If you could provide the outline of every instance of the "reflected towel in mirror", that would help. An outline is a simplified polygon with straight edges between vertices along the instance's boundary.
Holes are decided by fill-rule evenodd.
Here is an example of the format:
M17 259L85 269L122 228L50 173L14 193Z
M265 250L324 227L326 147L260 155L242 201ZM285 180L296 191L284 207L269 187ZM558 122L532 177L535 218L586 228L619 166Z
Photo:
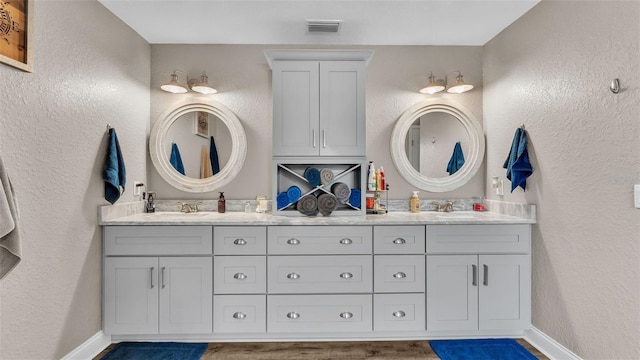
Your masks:
M517 128L512 143L510 153L502 166L507 169L506 176L512 183L511 190L512 193L519 185L524 190L526 190L526 179L532 174L533 169L530 163L527 147L527 136L525 128Z
M452 155L447 166L447 171L451 176L458 171L465 163L464 156L461 146L460 142L456 142L453 151Z
M1 158L0 159L0 280L21 262L21 252L20 231L18 223L19 218L18 207L14 190Z
M105 199L112 204L116 202L125 189L126 181L126 170L123 157L115 129L110 127L109 132L109 138L104 170L103 175L103 179L105 183Z
M174 169L180 173L180 174L185 175L185 172L183 163L181 157L180 152L176 143L172 143L172 147L170 157L170 162Z
M207 154L207 150L205 145L204 144L201 148L201 156L200 177L201 179L205 179L210 177L214 175L213 170L212 172L212 167L209 154Z
M220 168L218 154L217 149L214 138L212 135L210 138L210 163L212 170L212 174L214 175L220 172Z

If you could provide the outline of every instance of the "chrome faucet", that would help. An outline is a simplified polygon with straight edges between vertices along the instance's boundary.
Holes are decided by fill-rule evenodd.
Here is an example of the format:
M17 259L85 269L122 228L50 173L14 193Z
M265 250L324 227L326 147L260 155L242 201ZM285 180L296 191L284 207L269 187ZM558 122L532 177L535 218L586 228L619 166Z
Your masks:
M438 212L452 212L453 210L453 203L452 201L448 201L441 203L442 202L433 201L432 204L434 206L434 210Z
M180 211L184 213L199 212L198 205L202 203L200 202L196 202L192 205L187 203L182 202L178 202L178 205L179 203L181 207Z

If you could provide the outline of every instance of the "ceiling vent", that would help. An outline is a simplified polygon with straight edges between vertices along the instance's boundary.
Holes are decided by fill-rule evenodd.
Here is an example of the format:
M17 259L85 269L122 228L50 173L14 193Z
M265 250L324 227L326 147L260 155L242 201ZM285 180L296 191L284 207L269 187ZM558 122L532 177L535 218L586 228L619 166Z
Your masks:
M323 20L307 19L307 33L314 34L339 34L341 29L342 20Z

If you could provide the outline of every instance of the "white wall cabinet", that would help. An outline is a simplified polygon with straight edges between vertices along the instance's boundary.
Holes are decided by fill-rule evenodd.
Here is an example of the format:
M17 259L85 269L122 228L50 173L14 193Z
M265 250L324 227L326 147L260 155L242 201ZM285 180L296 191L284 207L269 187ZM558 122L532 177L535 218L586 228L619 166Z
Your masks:
M273 107L273 156L366 156L365 85L365 61L274 61L272 71Z

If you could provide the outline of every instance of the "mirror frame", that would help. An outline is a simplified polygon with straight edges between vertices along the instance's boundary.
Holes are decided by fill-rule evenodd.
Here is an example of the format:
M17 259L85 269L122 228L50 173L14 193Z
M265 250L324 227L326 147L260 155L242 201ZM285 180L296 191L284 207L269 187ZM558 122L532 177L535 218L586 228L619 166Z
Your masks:
M440 98L421 101L404 112L395 124L391 136L390 148L392 159L397 170L406 181L420 189L432 192L444 192L454 190L467 183L478 171L484 158L485 146L485 139L482 126L472 113L459 104L448 99ZM450 114L460 121L469 135L469 153L465 157L465 163L455 174L442 178L431 178L423 175L413 167L409 161L405 150L406 136L411 125L422 116L432 112L442 112Z
M211 100L204 102L194 102L186 100L170 108L161 114L156 121L150 133L149 146L150 156L156 170L162 178L174 187L185 192L198 193L213 191L220 188L229 183L236 177L244 165L247 149L247 141L245 132L241 122L233 112L221 103ZM230 132L232 147L230 156L225 166L214 176L204 179L194 179L181 174L171 166L169 156L166 152L167 133L172 124L183 115L194 111L203 111L215 115L226 125Z

